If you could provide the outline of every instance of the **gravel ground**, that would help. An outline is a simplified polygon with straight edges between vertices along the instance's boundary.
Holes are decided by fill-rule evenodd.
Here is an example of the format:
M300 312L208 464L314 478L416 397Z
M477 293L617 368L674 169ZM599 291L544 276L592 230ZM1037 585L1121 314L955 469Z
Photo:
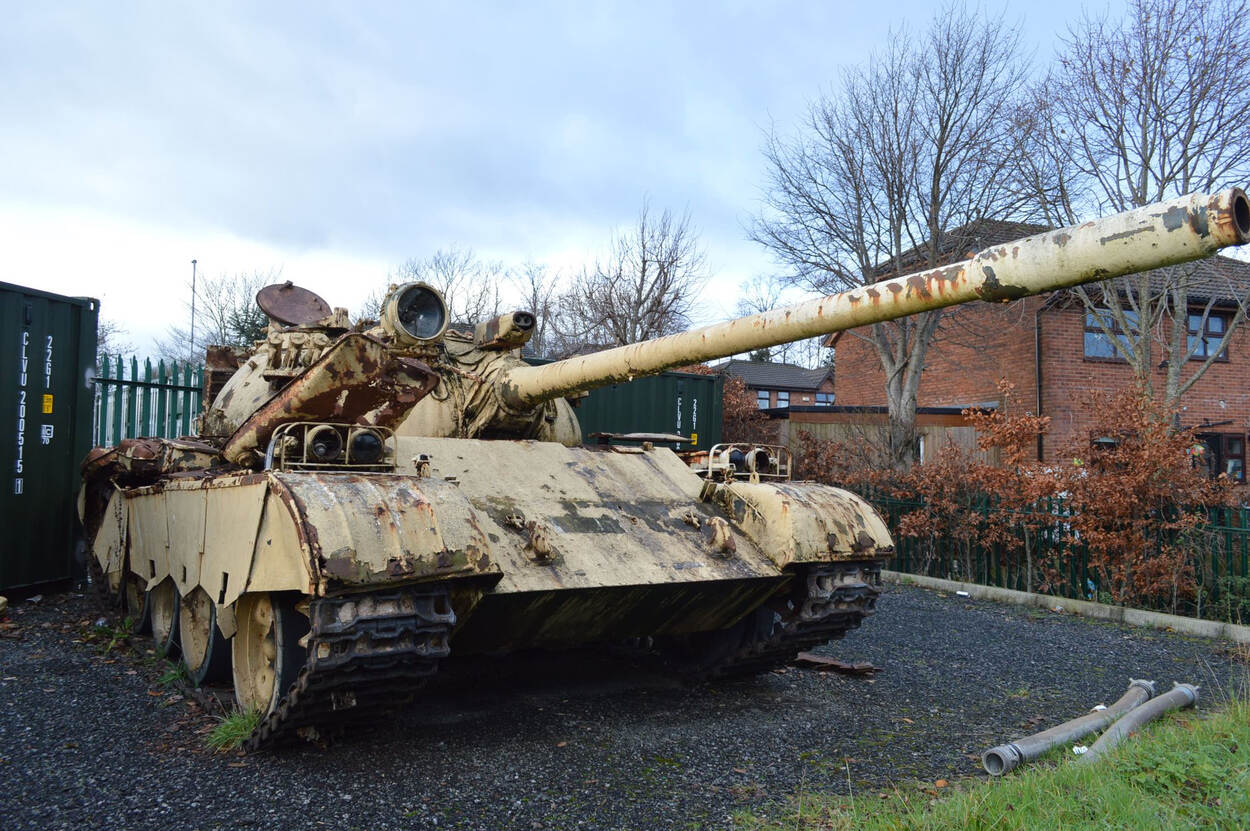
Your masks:
M307 748L249 757L211 753L202 744L213 719L156 681L161 669L143 639L112 653L82 639L98 615L87 598L72 594L15 604L0 643L0 829L296 828L607 829L726 828L740 809L767 814L799 788L865 792L881 785L980 775L979 753L991 745L1061 721L1121 695L1130 677L1200 683L1208 705L1250 674L1223 644L989 603L903 586L891 586L865 627L820 651L846 661L870 661L881 671L872 679L794 668L750 680L685 687L643 666L594 652L530 655L451 666L418 700L381 729L343 739L327 750Z

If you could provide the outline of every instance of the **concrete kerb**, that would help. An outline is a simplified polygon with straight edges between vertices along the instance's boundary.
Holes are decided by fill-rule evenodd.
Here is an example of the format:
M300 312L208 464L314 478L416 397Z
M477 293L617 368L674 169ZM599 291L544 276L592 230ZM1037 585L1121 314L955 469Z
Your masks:
M1151 628L1168 629L1187 635L1227 640L1239 643L1250 643L1250 626L1225 623L1099 603L942 579L906 573L882 570L882 579L888 582L913 585L952 593L963 592L973 598L1017 605L1030 606L1104 620Z

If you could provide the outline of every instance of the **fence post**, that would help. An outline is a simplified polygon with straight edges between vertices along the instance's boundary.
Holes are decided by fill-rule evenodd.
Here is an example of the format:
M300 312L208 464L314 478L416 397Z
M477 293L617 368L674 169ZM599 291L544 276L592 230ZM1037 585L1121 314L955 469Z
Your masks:
M132 382L126 389L126 417L127 437L134 437L137 432L137 417L138 389ZM131 357L129 379L131 382L138 380L138 366L136 357Z
M181 414L179 435L186 435L190 433L189 424L190 397L188 389L180 389L181 397ZM183 386L189 386L191 379L191 368L189 363L183 363Z
M95 391L95 398L97 410L96 417L96 426L95 445L107 445L107 393L108 387L106 382L109 377L109 366L107 356L101 356L97 372Z
M1223 524L1226 529L1225 534L1225 556L1226 574L1231 577L1234 574L1233 563L1234 556L1233 551L1233 525L1231 515L1231 508L1224 507L1224 511L1226 518Z
M169 376L169 372L164 359L160 359L158 366L158 377L162 387L158 390L157 409L157 421L156 430L160 436L166 436L168 432L169 410L169 401L170 391L167 386Z
M204 408L203 393L203 381L204 365L200 365L193 370L193 385L196 389L191 394L193 405L191 416L191 425L193 429L198 429L197 421Z
M113 398L112 429L109 443L115 445L120 441L122 433L123 401L123 387L119 384L115 384L111 392ZM116 357L114 380L119 381L124 378L124 366L122 357L120 355Z
M1239 528L1241 532L1239 536L1241 559L1240 573L1243 578L1250 578L1250 564L1248 554L1247 513L1247 509L1243 507L1238 507L1238 514Z
M139 429L140 435L152 435L151 415L153 386L152 388L152 367L150 359L145 359L143 379L144 385L140 390Z

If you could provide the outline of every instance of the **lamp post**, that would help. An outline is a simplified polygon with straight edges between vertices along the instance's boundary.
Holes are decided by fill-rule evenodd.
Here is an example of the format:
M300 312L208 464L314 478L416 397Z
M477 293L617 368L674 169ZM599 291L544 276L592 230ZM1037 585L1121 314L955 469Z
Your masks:
M190 354L194 355L195 339L195 315L196 293L196 277L197 259L191 259L192 269L192 287L191 310L190 337Z

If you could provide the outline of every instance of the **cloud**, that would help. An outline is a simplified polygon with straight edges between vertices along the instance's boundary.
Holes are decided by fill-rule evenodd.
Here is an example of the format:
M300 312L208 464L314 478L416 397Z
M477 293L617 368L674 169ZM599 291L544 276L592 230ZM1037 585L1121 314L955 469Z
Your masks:
M284 275L299 282L331 262L373 272L448 245L470 246L486 257L574 262L591 255L649 199L653 207L689 211L720 276L709 310L742 280L772 267L766 255L743 237L764 177L760 132L774 119L786 129L797 122L807 101L884 37L891 20L929 11L924 3L881 9L794 1L720 6L664 3L394 4L20 4L8 11L0 41L0 212L21 218L27 235L73 248L89 236L93 262L144 262L150 281L178 281L192 255L228 270L265 269L285 262ZM22 244L0 253L0 268L28 270L38 254ZM80 269L86 254L58 252L43 264L49 268ZM102 293L131 296L99 270ZM113 239L92 232L94 226L113 228Z

